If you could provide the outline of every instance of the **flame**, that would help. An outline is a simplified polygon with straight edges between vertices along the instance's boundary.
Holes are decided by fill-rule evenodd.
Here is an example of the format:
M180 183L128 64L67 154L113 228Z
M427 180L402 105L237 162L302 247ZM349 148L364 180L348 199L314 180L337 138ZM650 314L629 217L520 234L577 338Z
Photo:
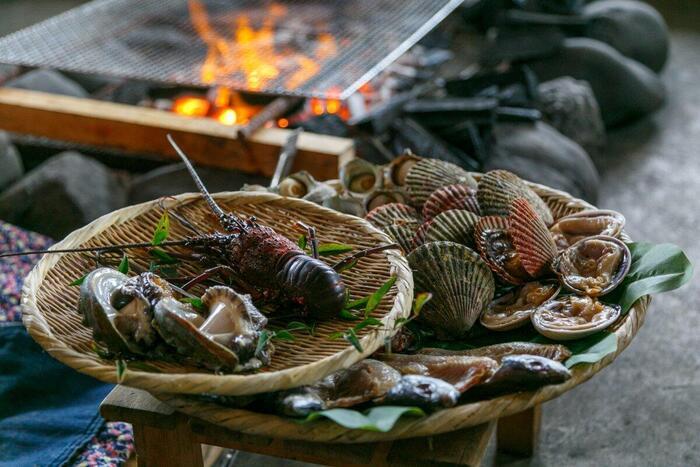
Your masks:
M223 108L217 111L214 117L221 123L225 125L235 125L238 121L238 116L236 110L232 108L228 107L229 108Z
M211 106L209 101L206 98L197 96L181 96L174 101L173 106L173 111L182 115L196 117L203 117L208 114Z
M274 2L266 7L264 19L258 27L252 24L249 16L245 14L238 15L231 26L228 37L212 27L207 11L201 0L188 0L191 21L198 35L207 46L207 52L200 69L201 80L207 85L223 79L238 81L248 89L254 91L263 89L270 82L278 79L282 76L286 77L282 85L287 89L292 90L301 86L317 74L320 69L320 62L337 54L336 39L330 33L319 33L316 38L316 46L314 51L296 51L289 47L281 48L276 42L276 26L287 16L288 10L285 5Z
M289 120L285 118L280 118L277 123L279 128L287 128L289 125Z

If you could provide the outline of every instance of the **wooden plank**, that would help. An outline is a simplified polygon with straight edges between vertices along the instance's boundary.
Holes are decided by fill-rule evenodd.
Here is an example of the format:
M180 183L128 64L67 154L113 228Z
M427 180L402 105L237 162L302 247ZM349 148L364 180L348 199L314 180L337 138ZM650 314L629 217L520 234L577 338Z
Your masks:
M520 456L529 457L533 455L538 443L541 423L541 405L537 405L524 411L498 420L497 437L497 447L499 451Z
M190 430L185 416L178 416L176 426L172 429L163 429L140 423L133 423L134 436L138 467L203 467L202 447L196 440Z
M172 159L178 158L164 137L170 133L195 162L200 164L272 176L279 152L291 131L277 128L259 130L243 145L237 127L224 125L212 119L184 117L167 111L19 89L0 88L0 129L81 144L114 148L128 153L153 154ZM353 140L304 132L298 140L299 151L292 171L306 169L319 179L337 178L339 166L354 156Z
M137 423L165 429L174 429L176 424L176 415L174 409L153 397L150 393L142 390L119 385L114 388L100 404L100 414L108 421L121 421L135 424Z

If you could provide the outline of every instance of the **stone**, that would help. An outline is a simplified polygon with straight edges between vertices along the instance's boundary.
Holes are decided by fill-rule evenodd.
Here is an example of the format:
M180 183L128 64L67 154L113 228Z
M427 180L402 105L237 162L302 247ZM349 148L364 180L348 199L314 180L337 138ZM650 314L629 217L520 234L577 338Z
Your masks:
M9 81L5 84L6 87L31 90L75 97L88 97L88 93L79 84L57 71L46 69L37 69L21 75Z
M593 90L606 126L610 127L620 125L649 114L662 106L665 100L665 90L662 82L654 72L640 63L626 57L609 45L593 39L579 37L566 39L561 50L553 56L531 62L530 66L542 82L565 76L587 81Z
M0 195L0 218L21 227L47 235L58 240L74 230L107 213L124 206L126 198L126 191L119 177L102 164L77 152L67 151L53 157L30 172Z
M582 198L592 203L597 200L599 184L599 175L592 161L583 148L544 122L531 123L498 123L494 129L494 140L491 146L491 153L484 170L501 169L509 170L527 180L567 192L575 197Z
M584 10L584 16L588 21L586 29L586 36L607 43L624 55L638 61L657 73L662 70L667 60L669 51L669 31L664 19L656 9L646 3L634 0L600 0L587 5Z
M24 172L22 160L16 148L12 143L9 136L6 132L0 132L0 190L1 190L20 179Z
M580 145L591 155L600 153L605 144L605 129L598 104L590 86L586 81L576 80L570 77L564 77L539 84L538 92L539 96L538 106L545 121L561 133Z
M188 192L196 192L197 188L183 164L179 163L163 166L133 178L129 189L128 200L129 204L135 204L156 199L161 197L175 195ZM196 167L197 172L210 192L233 191L238 190L245 184L259 184L267 186L270 179L261 176L251 175L235 171L202 167Z

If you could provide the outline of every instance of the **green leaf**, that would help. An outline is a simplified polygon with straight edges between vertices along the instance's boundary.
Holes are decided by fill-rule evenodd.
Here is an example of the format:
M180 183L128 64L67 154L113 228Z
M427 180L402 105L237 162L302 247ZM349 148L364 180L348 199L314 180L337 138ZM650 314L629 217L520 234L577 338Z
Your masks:
M128 258L126 254L124 254L120 263L117 270L123 274L128 274L129 270L129 262Z
M338 331L328 335L328 339L332 340L336 340L344 337L346 331Z
M205 308L201 298L191 298L187 297L189 298L183 298L179 300L184 303L188 303L194 307L195 309L202 310Z
M331 409L310 414L304 421L304 423L309 422L323 418L330 420L346 428L371 431L386 432L390 431L401 417L405 415L414 416L426 416L425 412L421 409L417 407L389 406L379 406L371 409L365 413L349 409Z
M355 259L350 262L342 266L335 271L340 274L341 273L351 269L357 264L359 260Z
M173 257L169 254L163 250L159 248L154 248L149 251L149 255L153 257L158 259L160 264L175 264L179 262L179 260Z
M617 351L617 335L604 331L590 337L571 344L569 347L572 352L572 356L564 363L568 369L579 363L594 363L599 361L606 356Z
M318 252L319 256L330 256L349 252L353 250L353 247L348 245L337 243L327 243L325 244L320 244L318 247Z
M168 212L166 209L161 216L156 226L152 239L151 244L154 246L160 245L164 241L166 240L169 235L170 224Z
M102 359L110 359L112 355L107 351L103 349L94 342L92 344L92 348L95 353Z
M348 321L355 321L360 319L360 317L354 314L350 311L346 309L342 310L341 310L338 316L342 319Z
M366 297L351 301L345 306L345 309L348 310L356 309L364 307L368 302L370 298L370 296L366 296Z
M129 364L130 368L134 369L134 368L139 370L144 371L155 373L161 373L163 372L159 369L153 366L141 361L135 360L136 361L131 361Z
M432 299L433 295L429 292L422 292L417 295L414 301L412 312L412 316L415 317L419 316L420 313L425 304Z
M305 250L307 246L308 241L306 235L301 235L298 239L297 243L300 249Z
M307 332L311 335L313 335L314 330L312 326L310 326L305 323L297 321L292 321L288 323L287 328L288 331L296 331L303 330Z
M693 272L693 266L680 248L671 244L629 243L628 246L632 254L632 263L628 274L622 283L612 294L605 296L605 301L621 305L623 314L628 312L635 302L644 295L665 292L681 287L691 279Z
M78 286L82 285L88 274L86 274L81 277L75 280L68 285L70 286Z
M371 317L364 319L363 321L359 323L353 328L356 332L361 330L369 326L379 326L383 324L379 319Z
M285 330L281 330L274 332L273 338L277 339L282 340L295 340L295 338L289 331Z
M362 353L363 349L354 329L349 329L343 336L345 340L347 340L358 352Z
M256 347L255 354L256 355L258 355L264 351L270 338L270 335L268 331L264 330L260 333Z
M124 375L127 369L127 364L124 360L120 359L119 358L116 362L117 380L118 383L122 383L124 379Z
M375 292L370 296L365 307L365 316L367 316L373 312L378 306L382 299L388 292L396 281L398 276L393 276L388 280Z

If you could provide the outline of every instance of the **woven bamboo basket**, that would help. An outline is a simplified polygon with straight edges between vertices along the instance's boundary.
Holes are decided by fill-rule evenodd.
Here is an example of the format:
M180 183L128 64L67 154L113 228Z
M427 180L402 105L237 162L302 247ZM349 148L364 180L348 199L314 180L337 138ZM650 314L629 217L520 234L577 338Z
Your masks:
M618 341L617 350L594 364L580 364L572 367L572 378L563 384L546 386L536 391L518 393L438 411L426 417L403 417L388 433L348 429L327 420L320 420L309 423L302 423L286 418L239 409L233 409L183 396L161 394L156 396L176 409L194 417L243 433L283 439L291 439L318 442L352 443L378 442L406 438L428 436L458 430L517 413L557 397L587 380L607 366L628 346L642 325L650 300L650 296L644 296L636 302L628 314L614 325L613 329ZM590 204L572 197L565 193L535 184L530 184L547 203L556 219L581 210L593 208ZM623 233L624 240L630 239Z
M158 393L242 395L284 389L314 382L331 372L349 366L378 349L391 334L396 320L410 313L413 290L412 276L404 257L397 250L388 250L363 259L353 268L343 273L343 278L352 298L363 297L375 291L393 275L398 276L395 284L372 315L383 322L382 326L363 329L358 335L363 351L359 352L345 341L328 339L329 334L349 328L348 322L337 320L319 322L313 337L304 331L296 332L294 341L274 341L276 350L269 368L251 374L223 375L192 367L158 361L126 362L126 371L118 375L116 361L102 359L96 351L91 329L83 325L77 310L79 288L68 285L95 267L94 255L72 253L46 255L27 277L22 296L23 320L31 336L55 358L79 371L109 383L120 383ZM297 220L315 226L319 243L343 243L353 246L355 251L392 242L387 236L363 220L336 212L302 200L284 198L274 194L230 192L214 195L223 208L239 214L256 216L259 222L296 241L300 234L294 224ZM72 233L54 247L58 249L149 241L162 211L157 200L115 211ZM202 231L210 232L219 225L199 194L185 194L167 200L165 204L187 218ZM131 265L136 271L148 269L149 259L129 252ZM186 229L172 220L170 240L185 238ZM195 275L202 270L196 264L179 267L178 274ZM335 256L326 261L333 263L341 257ZM193 290L201 294L203 288Z

